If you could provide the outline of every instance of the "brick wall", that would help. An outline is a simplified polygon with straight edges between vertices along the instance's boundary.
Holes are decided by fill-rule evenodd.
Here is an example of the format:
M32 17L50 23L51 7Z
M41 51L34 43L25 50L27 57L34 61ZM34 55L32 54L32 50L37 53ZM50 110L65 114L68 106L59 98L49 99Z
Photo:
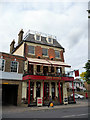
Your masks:
M42 56L42 46L35 46L35 55L32 55L28 53L28 45L26 43L25 52L26 57L37 58L38 58L39 55L41 57L39 58L45 59L45 58L49 59L53 58L53 60L59 61L63 61L64 63L64 58L63 51L60 51L60 54L61 58L60 59L56 59L55 56L55 50L52 48L48 48L48 57Z
M18 73L23 73L24 67L24 58L22 57L16 56L9 54L4 53L0 54L0 59L2 55L4 60L5 58L5 72L11 72L11 61L14 61L16 58L16 60L19 64L18 71Z

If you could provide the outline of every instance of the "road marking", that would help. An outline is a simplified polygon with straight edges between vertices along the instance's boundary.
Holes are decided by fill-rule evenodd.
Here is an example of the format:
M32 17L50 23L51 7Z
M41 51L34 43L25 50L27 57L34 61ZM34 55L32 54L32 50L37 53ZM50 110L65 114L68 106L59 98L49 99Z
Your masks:
M75 117L80 116L82 116L90 114L90 113L85 113L87 114L83 114L73 115L63 116L62 118L74 117L77 116Z

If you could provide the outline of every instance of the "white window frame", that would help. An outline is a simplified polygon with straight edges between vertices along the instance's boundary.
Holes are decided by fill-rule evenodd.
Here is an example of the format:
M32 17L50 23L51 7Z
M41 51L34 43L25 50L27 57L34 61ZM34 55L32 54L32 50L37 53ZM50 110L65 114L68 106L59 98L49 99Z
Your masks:
M51 44L53 44L53 38L50 36L47 37L47 42ZM51 42L49 42L49 37L51 40Z
M33 46L34 48L34 53L29 53L29 49L28 51L28 54L33 55L35 55L35 46L31 45L28 46Z
M15 61L11 61L11 64L13 62L17 62L17 72L14 72L10 71L13 73L18 73L19 62L14 60ZM11 65L10 68L11 70Z
M5 71L5 67L6 60L1 58L0 59L0 60L4 60L4 69L2 70L0 70L1 71ZM1 66L2 68L2 65Z
M57 58L55 53L55 58L60 59L61 58L60 55L60 51L56 50L55 51L55 52L59 52L59 58L58 56Z
M34 36L36 41L40 41L41 41L41 35L37 33L38 34L34 34L36 35ZM37 36L40 36L40 39L38 40L37 40Z
M46 48L42 48L42 54L44 57L48 57L48 49ZM47 49L47 55L43 55L43 49Z

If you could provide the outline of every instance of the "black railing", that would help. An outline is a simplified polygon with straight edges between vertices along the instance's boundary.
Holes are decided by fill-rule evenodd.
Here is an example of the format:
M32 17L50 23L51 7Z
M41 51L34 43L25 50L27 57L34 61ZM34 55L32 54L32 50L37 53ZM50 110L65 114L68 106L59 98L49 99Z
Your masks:
M35 75L42 76L46 76L59 77L73 77L68 74L66 74L56 73L57 74L51 73L45 73L47 74L36 72L38 73L34 73L24 72L23 76L30 75Z

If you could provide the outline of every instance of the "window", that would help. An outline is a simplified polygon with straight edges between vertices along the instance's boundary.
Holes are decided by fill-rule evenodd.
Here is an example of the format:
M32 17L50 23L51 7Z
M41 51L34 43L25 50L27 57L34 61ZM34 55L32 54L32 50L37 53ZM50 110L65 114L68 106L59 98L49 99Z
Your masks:
M40 41L40 35L36 35L36 40L39 41Z
M53 44L53 38L51 37L47 37L47 42Z
M40 65L37 65L37 72L40 72Z
M42 55L47 56L48 56L48 50L44 48L42 50Z
M51 67L51 71L53 74L54 70L54 67Z
M60 51L55 51L55 58L60 58Z
M11 72L17 72L18 66L18 62L16 61L11 61Z
M28 53L33 54L34 54L34 46L29 46L28 49Z
M5 60L4 59L0 59L0 70L3 71L4 71L5 67Z

